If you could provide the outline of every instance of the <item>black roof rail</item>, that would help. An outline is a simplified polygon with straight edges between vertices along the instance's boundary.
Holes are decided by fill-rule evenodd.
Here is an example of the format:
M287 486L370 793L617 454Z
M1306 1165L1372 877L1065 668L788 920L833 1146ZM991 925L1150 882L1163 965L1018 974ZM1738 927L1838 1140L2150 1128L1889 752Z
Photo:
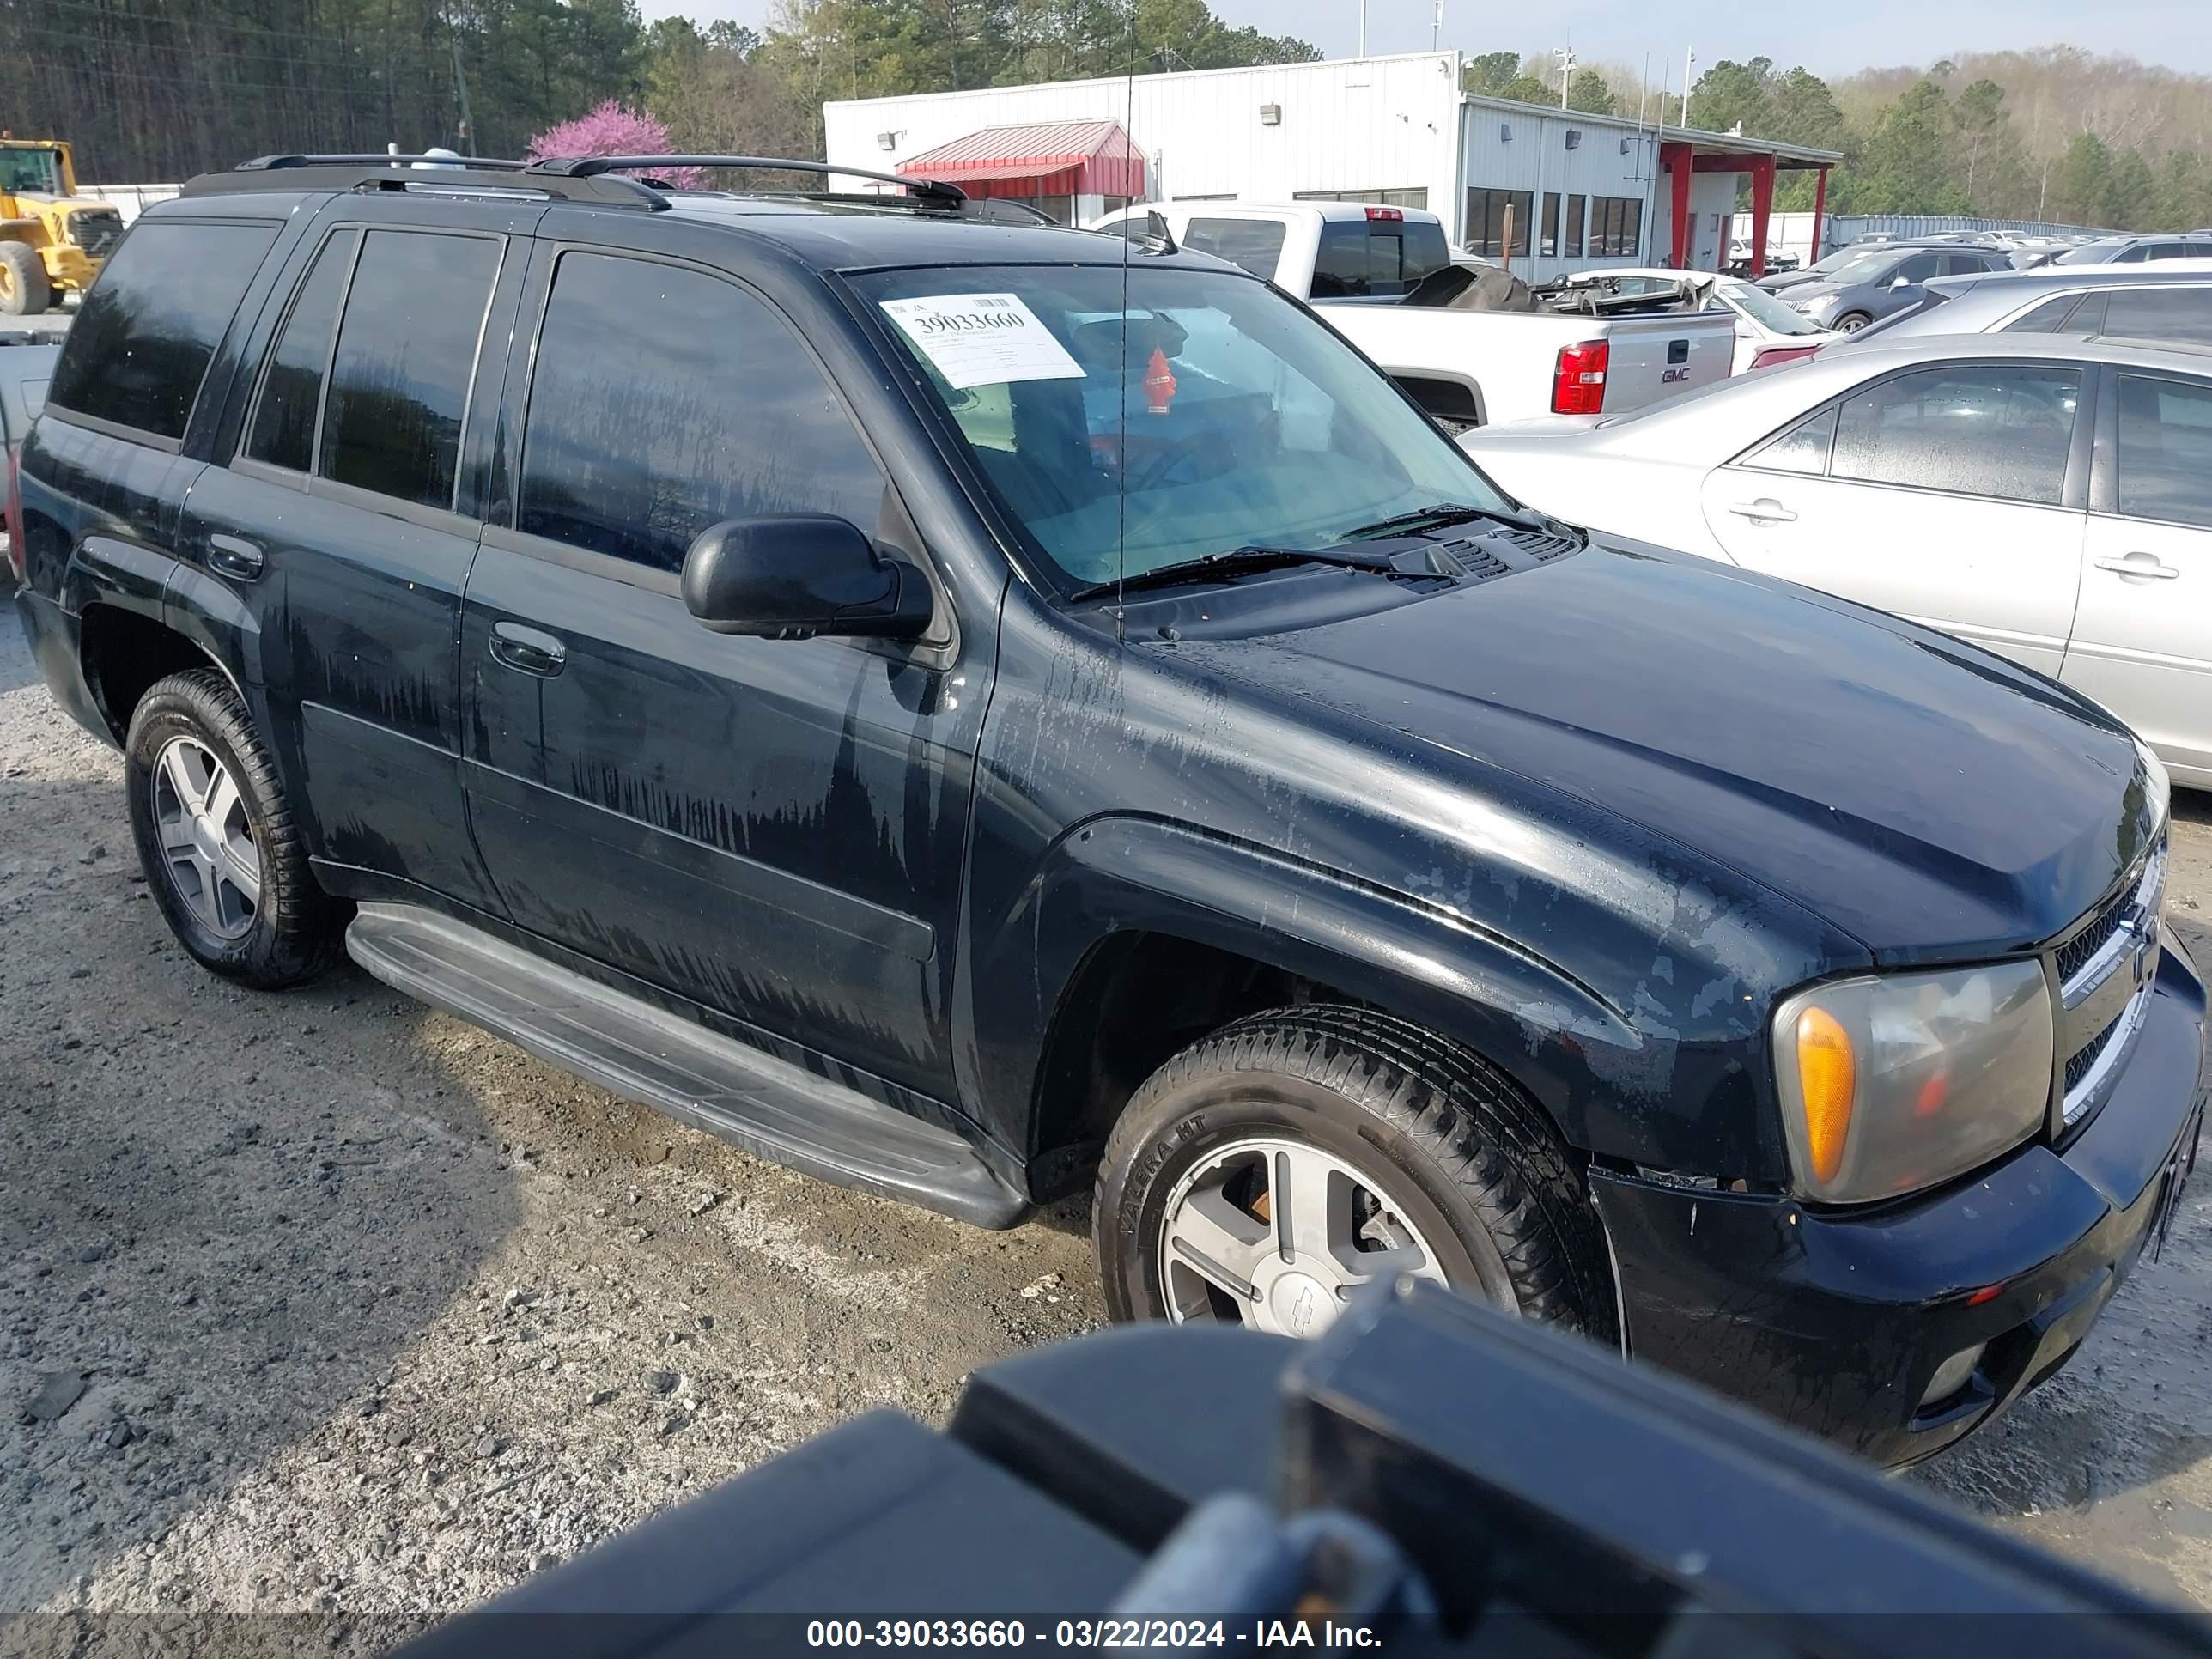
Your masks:
M349 191L389 190L527 191L534 195L597 205L665 210L670 205L665 195L635 179L617 176L572 176L536 172L527 161L506 159L379 154L348 155L299 154L258 156L228 171L202 174L185 183L180 194L188 198L264 190Z
M534 175L584 178L629 170L650 171L678 167L714 167L807 173L854 177L900 185L919 197L955 208L968 199L966 192L947 182L878 172L848 165L808 160L732 155L644 155L547 159L530 165L526 170Z

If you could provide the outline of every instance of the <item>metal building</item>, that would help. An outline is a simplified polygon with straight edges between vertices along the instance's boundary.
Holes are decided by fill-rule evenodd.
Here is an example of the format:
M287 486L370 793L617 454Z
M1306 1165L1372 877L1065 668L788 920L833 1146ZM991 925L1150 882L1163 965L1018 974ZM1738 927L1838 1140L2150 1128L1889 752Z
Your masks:
M1333 198L1429 209L1444 220L1455 243L1534 280L1601 264L1661 264L1719 269L1742 173L1751 175L1753 218L1764 218L1778 170L1815 169L1821 197L1837 153L1464 94L1461 52L1433 52L1304 64L1168 73L827 103L823 107L829 161L950 180L977 192L1029 200L1062 219L1082 223L1132 196L1153 200ZM1762 260L1769 238L1754 232L1751 245Z

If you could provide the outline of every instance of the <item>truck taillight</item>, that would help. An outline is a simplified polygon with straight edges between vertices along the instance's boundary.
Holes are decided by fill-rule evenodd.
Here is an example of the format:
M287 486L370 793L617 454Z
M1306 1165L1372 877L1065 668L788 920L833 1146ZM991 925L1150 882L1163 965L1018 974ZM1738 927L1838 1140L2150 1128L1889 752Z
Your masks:
M1397 208L1380 206L1370 206L1365 209L1365 216L1369 221L1402 222L1403 212Z
M1608 342L1598 340L1574 343L1562 348L1558 354L1551 407L1553 413L1563 415L1590 415L1602 412L1609 351Z
M7 449L7 474L5 495L5 524L9 538L8 561L18 584L26 580L26 551L20 486L18 451L12 446Z

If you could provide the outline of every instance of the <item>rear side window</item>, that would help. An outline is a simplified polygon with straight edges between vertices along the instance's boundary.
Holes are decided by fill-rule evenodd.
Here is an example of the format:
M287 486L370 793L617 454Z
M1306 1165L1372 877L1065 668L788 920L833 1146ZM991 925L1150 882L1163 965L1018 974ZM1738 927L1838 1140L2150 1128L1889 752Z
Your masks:
M61 408L171 440L181 439L209 364L251 281L277 235L273 226L152 220L137 225L106 265L73 325L51 385L50 400Z
M2051 334L2059 332L2081 297L2075 294L2065 294L2045 300L2007 325L2002 331Z
M2078 400L2079 372L2069 369L1974 365L1901 374L1855 394L1842 404L1830 476L2024 501L2057 504L2061 497Z
M783 319L752 295L703 272L637 258L574 252L561 258L541 334L525 428L517 527L525 532L673 573L699 532L722 520L786 513L830 514L876 533L887 483L818 367Z
M2109 295L2100 333L2132 339L2212 345L2212 284L2202 287L2176 284L2155 288L2127 289Z
M1194 217L1189 222L1183 246L1230 261L1261 279L1272 281L1276 275L1287 228L1280 221Z
M2119 511L2125 515L2212 527L2212 386L2122 374L2118 380L2118 430L2117 464Z
M499 241L483 238L380 230L367 234L348 294L332 363L319 467L319 475L406 502L437 507L453 506L463 421L482 329L501 252Z
M313 470L316 417L340 303L359 236L357 230L341 230L326 240L299 291L272 353L251 428L246 452L251 458L302 473Z

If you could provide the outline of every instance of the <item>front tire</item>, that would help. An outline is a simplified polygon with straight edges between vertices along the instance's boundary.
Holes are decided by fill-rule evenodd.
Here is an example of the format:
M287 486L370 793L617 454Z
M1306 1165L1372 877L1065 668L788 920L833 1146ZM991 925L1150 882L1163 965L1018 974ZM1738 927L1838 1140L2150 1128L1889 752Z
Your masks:
M1237 1022L1174 1057L1139 1090L1109 1137L1097 1179L1093 1228L1109 1311L1117 1319L1216 1320L1296 1336L1318 1335L1364 1282L1408 1272L1536 1320L1612 1342L1617 1331L1608 1259L1601 1228L1565 1148L1539 1109L1505 1076L1474 1055L1410 1024L1360 1008L1316 1006L1263 1012Z
M39 252L25 242L0 240L0 313L13 315L36 315L46 310L51 284Z
M1853 313L1838 319L1834 325L1837 331L1846 333L1855 333L1869 325L1873 319L1863 313Z
M171 676L150 687L133 712L125 747L126 794L132 830L151 893L179 941L202 966L260 989L280 989L307 982L329 968L342 946L343 913L318 886L271 759L237 693L220 673L206 668Z

